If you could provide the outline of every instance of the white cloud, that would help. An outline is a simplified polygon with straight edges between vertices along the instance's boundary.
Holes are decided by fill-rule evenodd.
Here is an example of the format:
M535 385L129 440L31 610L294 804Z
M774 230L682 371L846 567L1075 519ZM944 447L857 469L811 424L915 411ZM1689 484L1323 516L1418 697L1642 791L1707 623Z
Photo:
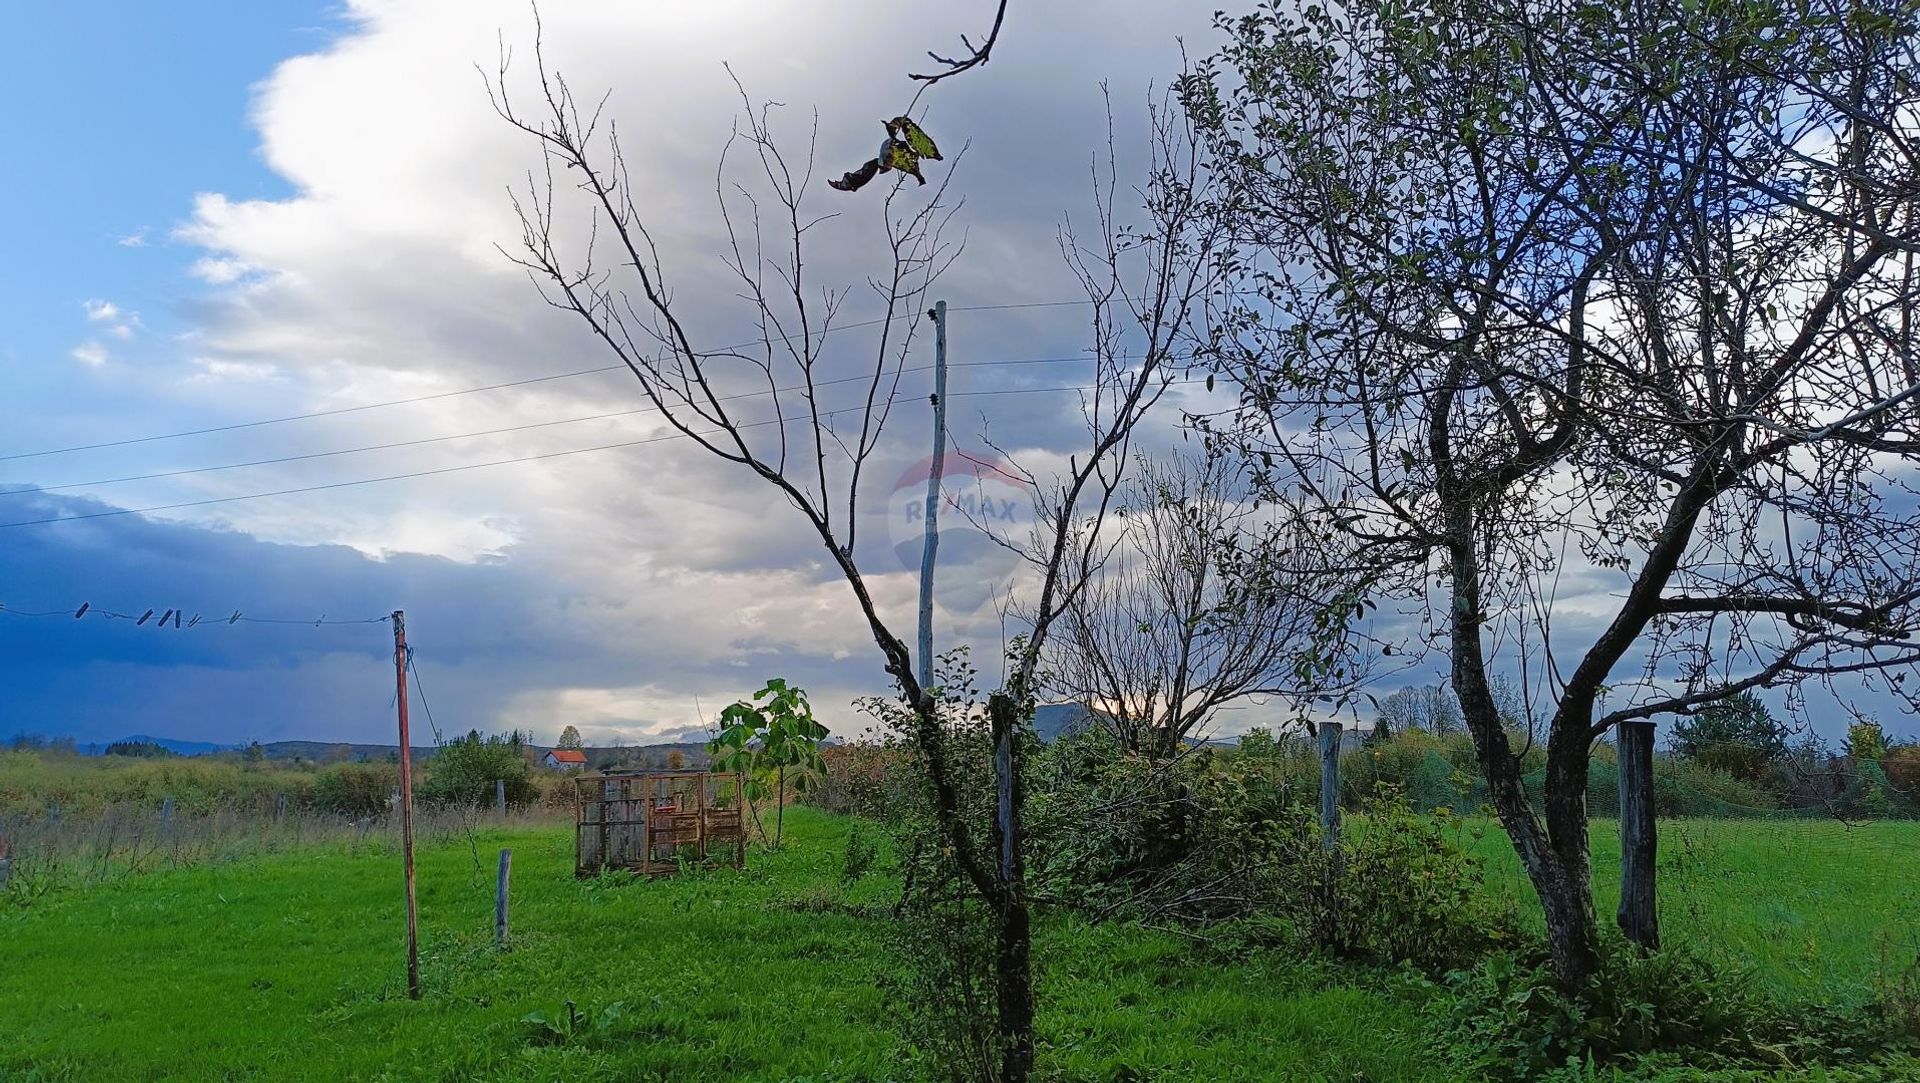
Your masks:
M191 270L195 276L213 285L225 285L233 283L244 277L253 269L249 264L237 259L208 257L196 261Z
M345 408L608 364L609 356L570 321L548 309L496 247L520 236L506 192L540 162L536 146L493 114L473 65L494 66L500 35L515 47L517 79L529 75L531 19L523 0L356 1L347 8L352 29L321 53L285 62L262 86L253 110L265 159L296 193L276 201L203 193L173 239L200 248L192 272L212 289L192 310L194 359L179 385L233 410L232 396L298 388L300 401L263 400L256 416ZM468 563L498 562L551 583L555 596L596 599L568 616L627 651L632 664L617 673L578 674L498 710L499 721L552 732L555 719L635 734L686 726L694 696L713 707L783 673L813 690L822 710L844 716L848 697L886 687L869 631L816 536L760 482L680 441L176 512L282 541L346 544L372 556L421 551ZM758 95L788 103L777 122L800 151L819 110L816 210L841 215L817 228L819 282L853 286L844 320L867 317L862 281L874 268L881 196L832 193L822 183L870 154L880 123L920 89L904 77L914 58L980 31L973 9L932 12L866 0L825 19L801 7L721 0L694 5L570 5L545 11L548 61L594 100L604 88L673 288L706 341L737 342L745 315L718 256L712 170L740 103L723 61ZM927 125L950 153L971 142L956 180L969 247L943 293L955 306L1077 297L1056 251L1055 222L1089 204L1088 160L1106 141L1100 80L1111 79L1122 152L1141 143L1147 77L1164 83L1180 66L1175 34L1206 32L1210 3L1144 8L1128 20L1095 20L1037 5L997 48L992 66L929 91ZM302 453L501 429L640 406L630 379L608 374L349 414L249 436ZM659 419L637 415L178 479L153 492L152 504L247 494L572 450L662 434ZM876 469L875 512L860 544L877 602L900 629L911 629L915 583L882 518L885 486L926 453L919 387L909 389ZM954 339L970 359L1071 355L1086 344L1074 309L955 314ZM971 399L950 426L970 446L988 417L998 443L1059 450L1082 435L1068 395ZM942 644L974 638L983 670L996 673L998 623L991 604L941 613ZM956 380L967 391L1081 382L1045 368L971 369ZM968 565L957 542L946 567L957 592L977 604L1007 572Z
M70 356L85 365L96 368L102 366L108 361L110 356L108 350L96 340L87 340L70 351Z
M131 341L141 324L138 313L124 311L110 301L99 299L89 299L81 302L88 322L106 324L104 332L122 341Z
M145 247L147 243L147 238L150 228L146 226L141 226L133 232L119 238L116 243L120 246L132 248Z

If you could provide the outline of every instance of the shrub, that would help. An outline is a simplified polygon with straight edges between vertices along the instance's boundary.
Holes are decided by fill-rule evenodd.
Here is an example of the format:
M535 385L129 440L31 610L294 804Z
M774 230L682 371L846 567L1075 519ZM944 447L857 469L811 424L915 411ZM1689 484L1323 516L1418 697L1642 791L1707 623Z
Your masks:
M1603 943L1602 964L1588 992L1575 998L1561 993L1545 957L1520 960L1505 954L1494 956L1470 972L1455 972L1447 978L1453 997L1441 1010L1461 1056L1479 1073L1495 1079L1533 1079L1552 1069L1586 1063L1600 1065L1659 1050L1727 1057L1751 1055L1773 1028L1774 1016L1767 1003L1744 978L1719 974L1698 954L1675 948L1645 957L1619 939L1610 937Z
M426 779L416 791L422 799L448 805L473 807L490 805L495 801L495 780L504 780L508 804L519 808L534 802L539 796L526 755L526 739L518 730L506 735L484 735L471 730L468 735L446 742L428 762Z
M1345 829L1330 876L1331 891L1313 915L1316 942L1342 955L1389 963L1407 963L1432 974L1479 959L1493 946L1511 940L1511 920L1486 900L1482 862L1470 848L1471 833L1446 807L1423 815L1395 792L1383 789Z
M1888 782L1899 795L1909 802L1920 803L1920 745L1904 745L1888 749L1879 764Z
M1771 1000L1745 973L1720 970L1697 952L1680 946L1646 956L1616 936L1603 939L1599 968L1586 993L1572 998L1560 992L1542 948L1523 958L1499 953L1471 971L1455 971L1444 982L1452 996L1435 1001L1434 1015L1448 1035L1458 1059L1477 1076L1496 1080L1592 1079L1595 1068L1630 1060L1623 1079L1662 1067L1684 1065L1690 1068L1777 1068L1781 1063L1825 1064L1866 1069L1859 1078L1882 1078L1866 1066L1871 1058L1912 1048L1912 1043L1888 1001L1838 1011L1830 1006L1804 1009Z
M910 783L909 751L897 742L864 741L823 747L819 751L826 768L824 776L804 798L810 803L828 811L885 820L893 817L906 797L905 789Z
M1233 934L1301 939L1340 956L1414 965L1433 972L1471 960L1507 937L1508 921L1482 898L1482 867L1469 848L1466 829L1450 812L1418 813L1391 787L1382 787L1350 822L1335 853L1324 851L1316 811L1240 757L1218 757L1206 749L1172 761L1155 761L1123 751L1102 733L1057 742L1043 757L1045 772L1031 787L1034 854L1031 865L1036 893L1090 913L1187 923L1249 922Z
M381 814L388 810L390 797L398 785L398 767L385 764L342 763L328 767L319 774L314 783L312 800L315 808L339 815L356 818Z

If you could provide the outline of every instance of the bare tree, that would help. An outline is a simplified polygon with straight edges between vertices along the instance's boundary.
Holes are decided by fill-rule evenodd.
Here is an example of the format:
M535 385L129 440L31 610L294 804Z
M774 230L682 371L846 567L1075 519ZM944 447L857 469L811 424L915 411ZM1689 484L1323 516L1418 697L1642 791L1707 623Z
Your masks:
M1444 737L1460 731L1462 724L1458 705L1445 683L1402 687L1379 700L1375 725L1382 734L1395 734L1418 730Z
M999 1079L1024 1080L1034 1052L1030 909L1026 895L1016 732L1032 715L1034 677L1048 633L1096 560L1099 533L1131 435L1174 379L1213 269L1200 201L1205 186L1194 151L1198 134L1163 118L1156 131L1154 172L1145 188L1147 228L1128 239L1117 234L1111 170L1100 200L1101 242L1084 248L1066 233L1068 256L1086 284L1094 316L1093 385L1082 397L1089 444L1057 475L1026 474L1041 512L1029 614L1001 689L987 703L994 745L996 807L984 840L961 809L960 786L933 690L920 686L907 643L883 615L855 554L865 468L881 450L928 289L958 252L943 239L945 184L921 190L893 185L882 207L884 245L867 291L880 308L866 362L830 366L820 340L831 331L855 329L839 319L848 288L812 284L809 243L826 218L810 211L813 157L789 157L774 140L770 108L749 103L722 157L717 188L719 215L730 243L723 255L756 336L749 345L708 345L684 313L647 224L614 121L581 106L563 76L548 69L536 36L532 110L516 100L506 56L487 81L498 114L541 146L545 166L514 199L523 227L521 248L511 253L550 304L577 317L633 375L642 395L675 432L767 484L807 523L846 582L911 716L912 741L928 775L933 818L959 875L985 903L994 924ZM757 397L769 404L770 416L747 414L740 405ZM825 391L851 386L851 404L834 406ZM852 353L847 336L839 336L833 356Z
M1211 450L1139 457L1137 470L1119 506L1114 542L1101 566L1068 608L1052 644L1048 667L1054 694L1084 704L1126 749L1158 759L1172 756L1226 704L1261 694L1299 697L1326 690L1322 678L1347 678L1320 668L1328 624L1320 616L1342 588L1339 569L1327 566L1315 539L1288 534L1283 526L1264 521L1253 501L1237 488L1242 472L1225 454Z
M1417 606L1433 593L1430 621L1498 813L1543 903L1558 979L1582 988L1598 963L1585 797L1591 744L1622 721L1689 714L1740 691L1819 680L1873 682L1898 694L1920 655L1920 525L1911 478L1920 450L1914 260L1920 249L1920 96L1912 6L1879 0L1729 6L1680 0L1447 0L1423 7L1358 0L1295 12L1277 5L1226 25L1232 40L1187 90L1233 172L1241 280L1220 314L1222 357L1245 381L1240 434L1275 498L1372 557L1374 591ZM1521 651L1537 652L1548 688L1544 822L1521 783L1519 752L1499 716L1490 675Z

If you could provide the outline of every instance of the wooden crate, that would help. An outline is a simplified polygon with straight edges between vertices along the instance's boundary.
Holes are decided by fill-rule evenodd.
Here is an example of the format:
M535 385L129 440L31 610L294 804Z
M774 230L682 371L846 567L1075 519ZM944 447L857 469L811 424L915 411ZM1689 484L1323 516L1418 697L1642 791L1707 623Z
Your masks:
M744 779L736 774L695 771L664 771L589 775L576 778L576 875L589 877L608 869L628 869L655 876L677 872L684 860L710 864L720 859L737 867L744 865L745 839L742 805Z

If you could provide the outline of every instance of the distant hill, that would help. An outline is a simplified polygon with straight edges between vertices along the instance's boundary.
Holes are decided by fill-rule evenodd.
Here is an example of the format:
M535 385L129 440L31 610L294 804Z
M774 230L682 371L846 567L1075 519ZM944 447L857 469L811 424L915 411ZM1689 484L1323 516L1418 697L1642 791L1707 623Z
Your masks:
M1092 713L1084 705L1073 703L1039 705L1036 709L1033 720L1033 727L1037 736L1044 742L1050 742L1060 737L1079 732L1093 723Z
M124 737L116 742L104 742L96 745L80 746L83 751L102 752L111 744L143 744L159 746L180 756L198 756L224 751L236 746L224 746L209 742L187 741L141 734Z

